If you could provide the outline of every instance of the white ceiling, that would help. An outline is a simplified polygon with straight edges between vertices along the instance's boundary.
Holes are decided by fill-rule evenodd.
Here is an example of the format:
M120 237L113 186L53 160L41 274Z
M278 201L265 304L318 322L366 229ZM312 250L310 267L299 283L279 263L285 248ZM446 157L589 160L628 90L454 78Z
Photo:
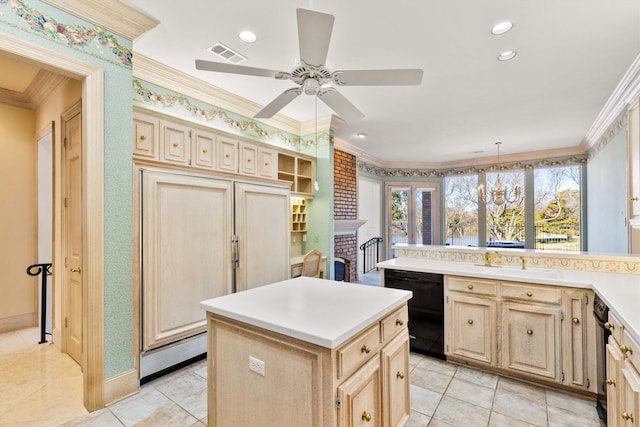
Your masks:
M332 71L353 69L422 68L425 73L421 86L369 87L339 87L339 91L366 115L362 120L340 126L335 136L381 160L395 162L447 162L495 155L495 141L502 141L501 155L578 146L614 89L640 52L640 0L396 0L392 2L374 2L362 0L250 0L216 1L195 0L178 4L173 0L125 0L129 4L157 19L161 23L134 43L134 53L141 54L265 106L294 83L267 78L196 71L194 59L223 61L205 50L218 40L249 58L242 65L290 72L298 55L296 8L312 9L336 16L326 67ZM314 118L314 98L302 95L281 112L302 122ZM497 37L489 33L492 25L507 19L515 24L509 33ZM259 36L255 44L245 44L238 39L238 33L248 28ZM499 52L517 50L517 58L506 62L496 61ZM319 101L319 116L326 116L332 112ZM369 137L362 141L354 135L365 131Z

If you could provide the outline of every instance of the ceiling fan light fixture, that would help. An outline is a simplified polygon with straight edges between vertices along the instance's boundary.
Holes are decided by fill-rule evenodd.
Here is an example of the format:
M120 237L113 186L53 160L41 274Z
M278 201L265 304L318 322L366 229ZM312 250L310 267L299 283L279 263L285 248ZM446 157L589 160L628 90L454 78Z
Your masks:
M361 139L365 139L367 137L367 133L363 132L360 132L356 134L357 137Z
M257 38L256 34L251 31L246 30L240 32L239 35L240 40L246 43L254 43L257 39Z
M492 27L491 33L494 35L500 35L504 34L509 31L513 28L513 23L509 21L505 21L497 24Z
M506 51L501 53L497 58L500 61L507 61L513 59L517 54L518 53L514 50L509 50L511 51Z
M303 92L308 95L315 95L317 94L320 87L319 81L314 78L308 78L304 80L303 85Z

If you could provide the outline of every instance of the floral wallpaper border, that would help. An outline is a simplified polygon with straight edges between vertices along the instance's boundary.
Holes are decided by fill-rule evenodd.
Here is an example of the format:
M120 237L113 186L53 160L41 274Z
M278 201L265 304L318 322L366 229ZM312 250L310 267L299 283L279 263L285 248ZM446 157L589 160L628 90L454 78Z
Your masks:
M618 258L612 257L605 258L594 255L579 254L580 256L571 253L563 254L555 252L551 254L545 254L526 252L520 252L513 254L501 251L502 259L505 265L520 266L521 258L525 258L527 265L536 268L559 269L609 273L640 274L640 258L622 257ZM456 249L436 246L431 248L423 247L395 247L395 256L400 257L405 257L444 261L479 263L484 262L484 251Z
M202 103L181 94L169 91L138 79L133 79L134 100L159 109L169 110L177 114L193 118L211 125L223 125L215 127L221 130L230 131L239 135L278 145L296 149L306 149L315 146L316 135L297 136L263 124L253 119L242 116L213 105ZM331 141L333 134L329 131L318 132L318 142Z
M509 164L491 165L480 167L472 166L467 168L425 169L383 168L360 161L358 163L358 169L363 172L383 177L431 177L440 178L448 176L463 175L478 173L498 172L503 171L528 169L540 167L574 165L587 163L587 155L583 156L577 156L563 157L555 159L543 159L534 161L522 162L517 162Z
M90 27L77 23L69 23L61 22L45 12L32 6L24 0L0 0L0 21L17 29L34 33L46 39L83 52L90 55L120 66L130 69L133 53L130 48L126 46L126 41L100 27Z

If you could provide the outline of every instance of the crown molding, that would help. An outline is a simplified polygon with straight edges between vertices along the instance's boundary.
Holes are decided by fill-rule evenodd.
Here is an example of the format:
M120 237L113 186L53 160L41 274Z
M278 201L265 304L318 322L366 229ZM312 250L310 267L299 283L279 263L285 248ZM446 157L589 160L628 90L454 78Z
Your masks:
M616 121L621 113L627 110L634 100L640 96L640 55L638 55L619 83L614 91L607 101L582 141L580 145L585 152L588 152L608 130L611 125Z
M34 108L40 105L41 102L45 100L48 95L69 79L63 75L42 69L41 69L27 88L25 93Z
M210 84L197 79L182 72L134 52L133 61L133 73L134 77L193 98L246 117L252 117L262 109L261 105ZM277 114L270 119L261 119L257 121L296 135L301 135L301 123L283 114Z
M103 27L127 39L132 41L136 39L159 24L159 21L132 7L125 4L118 0L41 0L45 3L92 23Z

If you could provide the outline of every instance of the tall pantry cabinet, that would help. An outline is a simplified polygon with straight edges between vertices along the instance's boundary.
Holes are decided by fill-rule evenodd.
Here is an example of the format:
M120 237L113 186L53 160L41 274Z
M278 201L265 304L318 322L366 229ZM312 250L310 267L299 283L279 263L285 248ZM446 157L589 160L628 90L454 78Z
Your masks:
M172 123L176 120L139 113L134 114L134 157L140 190L137 199L139 215L138 228L139 232L140 360L141 378L206 352L206 315L199 305L200 301L287 279L290 273L290 186L264 174L278 166L272 162L277 157L270 148L240 141L183 123ZM254 168L242 167L244 163L257 164ZM238 165L234 172L227 168L232 164ZM247 156L253 149L256 156Z

